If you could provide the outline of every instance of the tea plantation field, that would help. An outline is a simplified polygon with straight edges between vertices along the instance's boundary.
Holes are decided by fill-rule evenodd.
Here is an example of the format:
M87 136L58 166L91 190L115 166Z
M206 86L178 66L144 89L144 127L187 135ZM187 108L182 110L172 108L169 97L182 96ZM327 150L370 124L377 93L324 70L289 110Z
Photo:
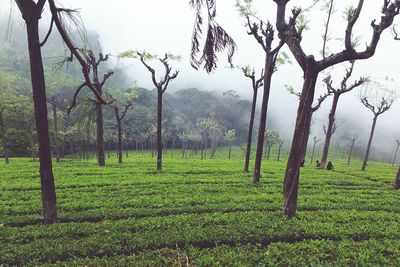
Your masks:
M257 187L251 184L251 174L242 173L242 158L237 156L230 160L221 155L215 159L200 160L180 159L178 152L174 158L168 157L164 158L164 171L160 173L155 172L155 160L149 155L132 154L121 166L113 159L109 160L106 167L98 167L95 161L81 161L65 160L59 164L54 164L59 212L59 223L54 225L42 225L38 165L30 159L12 159L11 164L7 166L0 162L0 266L24 265L91 266L239 266L370 265L383 265L400 266L400 192L393 191L392 184L397 168L377 163L369 163L366 173L359 171L361 164L356 161L349 167L342 162L335 161L335 171L318 170L308 165L302 169L299 196L299 210L295 218L288 219L281 215L282 187L285 163L271 160L263 162L262 182Z

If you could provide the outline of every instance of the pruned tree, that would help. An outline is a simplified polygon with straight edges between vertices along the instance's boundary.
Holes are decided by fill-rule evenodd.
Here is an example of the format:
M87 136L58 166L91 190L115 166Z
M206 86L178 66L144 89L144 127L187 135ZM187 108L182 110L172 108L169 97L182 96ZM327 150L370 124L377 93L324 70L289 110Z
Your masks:
M84 82L79 86L74 95L72 103L69 109L69 112L76 106L79 93L86 87L94 94L94 98L90 100L95 103L97 116L96 115L97 137L97 148L98 166L105 166L104 139L104 126L102 105L110 104L113 100L106 99L103 94L103 88L109 78L113 75L113 71L107 71L101 79L99 72L99 68L100 64L107 61L109 57L101 52L99 53L97 59L92 49L79 48L72 39L70 34L67 29L66 23L67 23L65 16L73 19L75 26L79 26L73 16L76 11L74 10L56 7L54 0L49 0L50 9L52 16L52 21L56 26L63 40L71 54L64 60L67 62L72 62L74 58L77 60L82 68L82 74L84 78Z
M157 170L160 171L162 170L162 153L163 149L162 134L162 125L163 95L167 89L171 81L178 77L179 71L176 71L172 73L172 69L169 64L169 60L178 60L181 58L179 56L175 56L171 54L166 53L163 58L159 58L155 55L145 52L146 51L141 52L130 50L120 54L120 57L131 58L135 58L138 56L141 62L146 68L150 72L152 81L157 90L157 136L156 140L157 146ZM162 77L157 82L156 72L154 68L149 65L148 61L151 60L158 59L164 68L164 73Z
M305 147L310 125L308 123L312 114L312 104L314 97L316 83L320 72L330 67L343 62L370 58L374 55L382 33L386 29L392 25L394 18L399 13L400 1L396 0L392 1L388 0L383 0L382 15L378 24L375 19L371 22L372 30L372 37L370 42L363 51L357 51L354 46L353 37L353 29L360 16L364 4L364 0L359 0L357 7L348 9L347 16L347 26L344 35L344 50L326 56L319 60L316 60L314 55L307 55L304 50L301 44L302 38L302 33L306 26L298 21L302 10L298 8L292 8L292 15L287 22L286 17L286 13L287 5L291 0L274 0L277 6L277 21L276 25L279 32L279 36L288 46L299 65L302 69L304 73L304 79L302 92L297 114L296 124L290 153L286 169L284 183L284 191L283 212L286 216L291 217L295 215L297 208L297 202L299 178L300 166L303 159L302 156Z
M32 0L15 0L25 22L27 32L29 57L34 107L35 118L39 148L40 171L41 189L42 202L44 219L45 223L55 223L57 220L57 215L56 196L52 166L50 140L49 136L48 115L46 100L46 91L42 55L41 48L46 42L47 38L40 42L39 33L39 23L46 0L39 0L36 2ZM50 33L52 27L50 25Z
M269 22L265 23L260 20L259 23L252 23L249 17L247 17L247 25L249 30L248 34L254 37L263 49L265 53L263 85L263 94L258 132L256 153L255 158L255 162L253 174L253 183L259 183L261 174L261 167L265 134L266 128L267 112L271 86L272 77L277 68L277 63L280 50L284 44L282 40L275 46L272 45L275 37L275 32L271 23Z
M118 161L120 164L123 163L123 146L122 133L123 135L122 127L122 123L128 111L133 105L133 101L136 97L135 91L133 90L129 93L125 92L125 93L120 90L113 91L113 101L110 105L114 111L115 118L117 122L117 137L118 141L117 142L118 146L117 151Z
M325 139L322 156L320 163L320 168L324 170L327 162L329 150L331 139L336 129L335 118L337 108L340 96L351 91L367 82L369 78L362 77L350 85L348 85L348 80L352 75L355 61L350 61L350 67L346 70L346 74L342 80L339 88L334 88L332 84L332 79L330 75L324 78L323 81L325 84L329 93L333 95L332 103L328 118L328 125L325 129Z
M255 113L257 101L257 96L258 90L263 84L264 74L262 69L261 73L260 78L256 78L255 70L250 71L250 66L248 66L241 68L241 69L245 77L249 78L251 80L253 93L252 99L252 103L250 116L248 133L247 138L247 143L245 157L244 171L249 173L249 164L251 151L251 147L253 135L253 129Z
M392 165L393 167L396 161L398 151L400 147L400 140L396 139L398 140L394 140L396 141L396 147L394 155L392 162Z
M376 95L371 98L367 96L365 92L361 97L361 103L373 113L373 120L370 133L368 142L361 170L365 171L369 157L370 151L371 146L375 130L378 117L390 109L394 101L394 97L392 93L382 96Z

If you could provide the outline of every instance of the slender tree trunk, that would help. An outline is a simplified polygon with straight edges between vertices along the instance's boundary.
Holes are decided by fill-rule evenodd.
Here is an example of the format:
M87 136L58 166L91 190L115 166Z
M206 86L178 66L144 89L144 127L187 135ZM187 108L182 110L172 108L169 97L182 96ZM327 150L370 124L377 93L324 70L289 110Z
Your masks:
M270 154L272 146L273 145L268 145L267 152L267 157L268 161L270 158Z
M105 164L105 156L104 137L103 115L102 108L102 104L96 104L97 117L96 119L97 133L96 131L97 139L97 151L98 165L100 166L104 166Z
M374 115L373 122L371 129L370 135L369 139L365 156L363 162L361 170L364 171L365 171L366 167L369 157L370 150L374 133L376 125L378 115Z
M51 149L49 135L47 103L46 102L45 82L39 35L38 27L40 15L37 10L31 10L29 16L25 16L24 18L26 22L28 38L31 77L33 93L34 109L39 147L40 173L41 181L41 191L44 219L46 223L55 223L57 220L56 196L51 157ZM26 6L30 4L22 4ZM26 7L29 9L33 7Z
M349 153L347 164L349 167L351 159L352 155L355 142L355 139L353 139L352 142Z
M392 168L394 166L396 159L397 155L400 145L400 143L398 143L396 149L392 162Z
M399 167L396 178L394 185L394 189L398 190L399 188L400 190L400 167Z
M232 146L230 144L229 149L228 159L231 159L231 150Z
M56 157L56 162L59 163L60 161L60 154L61 154L59 142L58 137L58 125L57 112L57 108L56 104L52 103L53 115L54 125L55 139Z
M162 93L159 88L158 96L157 115L157 170L160 171L162 170L162 124Z
M123 163L123 159L122 136L122 125L121 120L119 116L119 114L118 107L117 107L114 109L117 122L118 136L118 161L120 164Z
M283 211L284 215L291 217L295 215L297 209L298 187L301 163L303 159L306 144L305 140L308 139L311 118L312 116L312 103L313 103L315 87L318 76L318 72L313 69L310 65L308 69L305 73L305 78L301 97L298 109L296 123L293 140L289 157L287 164L284 181L283 206Z
M279 144L278 149L277 161L279 162L280 161L281 151L283 144Z
M247 142L246 152L245 157L244 172L249 172L249 165L251 150L252 137L255 113L257 98L257 89L253 90L253 95L251 111L250 118L248 133Z
M331 138L333 134L334 130L335 116L340 95L340 94L335 93L333 98L332 105L329 115L328 122L328 126L326 132L326 136L323 151L321 160L320 164L320 168L323 169L327 166L326 165L328 157L329 150Z
M253 174L253 183L255 184L259 183L260 179L261 171L261 166L263 150L264 143L264 139L266 127L266 123L268 106L269 97L270 95L271 81L274 70L274 63L273 56L268 54L265 61L265 70L264 77L263 96L261 110L259 126L257 141L257 145L255 158L255 162Z

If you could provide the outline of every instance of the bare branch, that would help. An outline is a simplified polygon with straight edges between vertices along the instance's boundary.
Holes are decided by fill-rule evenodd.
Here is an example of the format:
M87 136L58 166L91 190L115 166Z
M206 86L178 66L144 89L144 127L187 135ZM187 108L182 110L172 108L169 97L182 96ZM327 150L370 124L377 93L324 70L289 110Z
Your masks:
M313 108L312 106L312 112L314 112L318 110L321 106L323 102L327 99L327 97L331 95L331 94L332 93L328 92L322 95L318 98L317 103Z
M76 101L79 94L82 89L86 86L88 85L86 83L82 83L84 84L81 84L75 92L75 94L74 94L72 102L70 106L67 111L68 115L69 115L72 109L76 107Z
M113 75L113 71L109 71L105 74L104 74L102 82L100 83L100 87L103 87L107 80Z
M50 27L49 28L48 32L45 37L44 39L40 44L41 47L43 47L45 43L46 43L48 39L51 34L54 22L54 19L51 19Z

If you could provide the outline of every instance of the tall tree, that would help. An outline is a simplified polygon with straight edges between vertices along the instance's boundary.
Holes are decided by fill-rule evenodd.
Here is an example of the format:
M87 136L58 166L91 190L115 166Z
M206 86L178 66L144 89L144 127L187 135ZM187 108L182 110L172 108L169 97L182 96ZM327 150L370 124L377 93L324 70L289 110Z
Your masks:
M51 149L49 135L47 103L46 102L46 91L45 82L41 49L47 39L46 37L42 43L39 38L39 22L46 0L40 0L36 3L32 0L15 0L25 22L27 31L29 56L34 107L36 125L39 148L40 171L41 183L41 191L44 220L47 223L55 223L57 219L56 194L55 190L53 170L52 171Z
M372 37L370 42L366 47L364 51L358 51L354 48L353 29L360 16L364 4L364 0L359 0L357 7L349 9L347 13L347 25L344 36L344 43L345 49L337 53L333 53L326 57L324 52L322 60L316 60L314 55L307 55L304 50L301 44L302 36L302 32L305 28L304 24L298 24L299 15L301 14L301 9L297 8L292 8L292 15L288 21L286 21L286 13L287 5L291 0L274 0L277 6L277 28L279 32L279 36L288 46L299 65L302 69L304 73L304 79L302 92L297 114L296 124L290 153L286 169L284 183L284 191L283 212L286 216L291 217L295 215L297 208L297 204L299 177L300 168L303 157L304 147L308 138L309 126L309 121L312 114L312 104L314 97L316 83L320 72L330 67L343 62L370 58L374 55L382 33L386 29L392 25L394 18L399 13L400 1L396 0L392 1L388 0L383 0L382 15L378 24L374 19L371 24L372 28Z
M253 135L253 129L255 113L257 101L257 96L258 90L262 85L263 87L263 78L264 74L262 73L264 72L262 69L260 78L257 79L255 75L255 70L250 71L250 68L251 67L247 66L241 69L245 77L251 79L253 93L251 111L250 116L248 133L247 138L247 142L245 158L244 170L245 172L249 172L249 164L251 151L251 147Z
M99 75L99 64L108 60L108 56L100 52L98 59L92 50L79 48L73 41L65 25L66 22L62 15L67 15L70 17L74 15L75 10L56 7L54 0L48 0L52 17L52 22L54 22L64 42L68 48L71 54L66 60L67 61L72 62L75 57L82 68L82 73L85 81L79 86L74 95L70 110L75 107L77 98L82 89L86 87L92 91L95 97L92 101L95 103L96 107L97 143L97 148L98 166L105 166L104 139L103 112L102 105L106 105L111 103L111 101L106 99L103 95L103 88L109 78L113 75L113 71L109 71L104 74L102 78Z
M349 79L352 75L355 61L350 61L350 67L346 70L346 74L340 84L340 88L334 88L332 84L332 79L330 75L323 80L326 85L327 89L329 93L333 94L332 104L328 118L328 126L326 126L324 147L320 164L320 168L324 169L326 165L328 157L329 149L332 135L334 134L335 126L335 117L339 99L341 95L349 92L365 83L367 80L367 78L362 77L350 85L347 84Z
M157 133L156 137L157 151L157 170L160 171L162 170L162 154L163 149L162 134L163 100L163 96L168 87L170 82L178 77L179 71L172 73L172 69L169 64L169 60L178 60L181 58L179 56L175 56L171 54L166 53L163 58L159 58L155 55L150 54L146 52L139 52L130 50L120 54L120 57L131 58L136 58L138 55L141 62L147 69L150 72L152 81L157 90ZM164 68L164 73L162 77L157 81L155 69L148 64L148 61L156 59L157 58Z
M381 98L377 97L374 98L376 99L369 99L365 94L361 99L362 104L367 108L372 111L374 115L368 142L361 170L365 171L369 157L370 151L371 146L375 130L378 117L390 109L394 101L393 97L391 96L382 96Z
M275 36L275 32L272 25L269 22L265 23L261 20L259 24L251 22L248 16L247 18L247 25L249 29L248 34L253 36L261 46L265 53L263 85L263 95L259 125L254 169L253 174L253 183L259 183L261 174L261 167L263 150L266 127L268 105L271 87L271 83L273 74L276 70L277 63L279 52L284 44L282 40L273 48L273 41Z

